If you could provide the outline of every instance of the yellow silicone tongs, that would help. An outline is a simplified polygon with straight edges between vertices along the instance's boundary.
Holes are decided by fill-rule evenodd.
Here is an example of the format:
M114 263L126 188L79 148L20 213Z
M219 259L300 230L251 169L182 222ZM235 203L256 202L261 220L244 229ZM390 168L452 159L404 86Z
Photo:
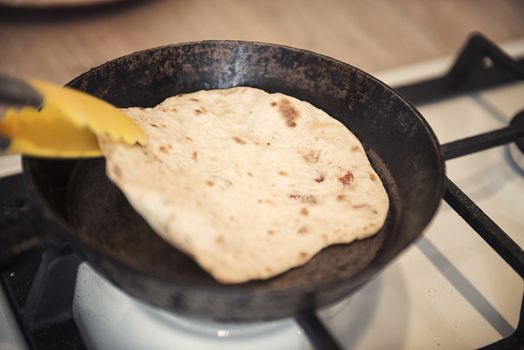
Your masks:
M0 105L8 106L3 116L0 111L0 153L18 153L31 156L67 158L88 157L100 156L101 152L97 140L97 135L105 134L112 138L130 144L140 143L145 144L147 137L143 130L123 113L109 103L90 95L74 89L36 80L25 80L0 74Z

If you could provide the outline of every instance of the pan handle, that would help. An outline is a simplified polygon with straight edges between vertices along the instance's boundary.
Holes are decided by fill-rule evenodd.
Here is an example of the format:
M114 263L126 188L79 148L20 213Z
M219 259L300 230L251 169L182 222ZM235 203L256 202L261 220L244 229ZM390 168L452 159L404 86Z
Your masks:
M30 217L28 205L24 199L17 200L16 207L0 208L3 211L0 217L0 267L4 266L10 262L15 258L20 256L36 248L41 247L50 240L51 236L47 234L39 232L34 226Z

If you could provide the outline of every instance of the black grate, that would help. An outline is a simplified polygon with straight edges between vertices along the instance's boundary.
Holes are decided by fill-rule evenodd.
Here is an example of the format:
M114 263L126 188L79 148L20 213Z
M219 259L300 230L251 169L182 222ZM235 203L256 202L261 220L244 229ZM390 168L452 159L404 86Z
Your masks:
M446 178L445 187L444 200L473 228L501 257L522 277L524 277L524 255L520 246L516 243L493 221L462 191L448 178Z
M69 247L62 245L50 245L42 249L34 250L14 260L3 266L0 272L0 281L5 289L16 317L27 342L31 349L46 350L64 350L68 349L86 350L72 316L72 304L75 286L77 267L81 260ZM16 175L1 179L0 187L0 232L15 229L19 234L31 236L34 229L29 220L25 208L26 196L22 176Z
M71 314L72 296L76 274L76 268L80 260L66 246L50 247L46 252L39 251L25 257L22 263L18 262L2 272L2 281L30 346L34 349L85 349ZM473 34L469 40L449 73L442 77L404 86L397 87L397 91L412 103L418 105L500 85L524 78L524 59L513 60L496 46L480 34ZM524 276L524 254L521 248L466 195L450 179L446 178L445 201L502 257L520 276ZM513 123L506 128L452 142L442 145L442 153L447 160L513 142L524 142L524 123ZM338 349L342 348L314 312L312 311L297 315L296 320L304 330L314 348L321 349ZM524 348L524 297L517 330L510 336L482 349ZM21 176L2 179L0 195L3 189L15 189L13 203L19 203ZM2 205L0 209L0 217L11 216L18 209ZM50 290L54 283L58 283L61 287ZM524 119L524 111L515 118Z
M396 89L413 104L419 105L456 96L513 82L519 79L524 79L524 58L513 59L481 34L473 34L469 39L449 72L444 76L412 84L396 87Z
M396 90L414 105L419 105L497 86L524 78L524 59L514 60L493 43L480 34L472 34L452 68L445 76L408 85L397 87ZM466 195L450 179L446 178L444 200L490 245L519 275L524 277L524 254L521 248ZM512 142L523 141L524 135L524 123L512 123L508 127L483 134L448 143L441 146L444 158L448 160ZM304 329L312 344L319 349L342 349L324 327L318 327L319 321L316 314L312 312L298 317L299 322ZM483 348L491 350L524 348L524 296L517 328L513 334L506 338ZM513 120L523 118L523 110Z

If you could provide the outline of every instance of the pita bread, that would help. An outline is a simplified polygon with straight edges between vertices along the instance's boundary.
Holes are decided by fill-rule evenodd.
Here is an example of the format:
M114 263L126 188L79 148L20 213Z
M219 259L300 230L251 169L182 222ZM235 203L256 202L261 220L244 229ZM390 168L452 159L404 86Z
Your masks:
M101 147L107 159L107 175L123 192L131 204L163 239L191 256L218 281L225 283L237 283L274 276L305 263L326 246L362 239L376 233L384 223L389 207L388 197L380 179L372 168L360 142L344 125L308 103L279 93L270 94L256 88L238 87L233 89L201 91L169 98L154 108L128 108L122 110L146 131L149 137L147 146L131 146L106 138L100 138Z

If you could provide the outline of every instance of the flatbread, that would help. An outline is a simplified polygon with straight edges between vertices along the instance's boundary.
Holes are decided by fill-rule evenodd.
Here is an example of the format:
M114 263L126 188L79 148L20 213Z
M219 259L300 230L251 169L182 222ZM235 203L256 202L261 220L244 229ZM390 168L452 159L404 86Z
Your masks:
M128 108L122 110L147 132L149 139L146 146L132 146L103 137L99 142L107 160L107 175L119 187L136 210L162 238L193 258L218 281L225 283L237 283L274 276L305 263L326 246L339 243L347 243L370 236L381 228L388 212L389 200L380 178L371 167L361 143L344 125L309 103L278 93L271 94L255 88L239 87L230 89L202 91L169 98L154 108Z

